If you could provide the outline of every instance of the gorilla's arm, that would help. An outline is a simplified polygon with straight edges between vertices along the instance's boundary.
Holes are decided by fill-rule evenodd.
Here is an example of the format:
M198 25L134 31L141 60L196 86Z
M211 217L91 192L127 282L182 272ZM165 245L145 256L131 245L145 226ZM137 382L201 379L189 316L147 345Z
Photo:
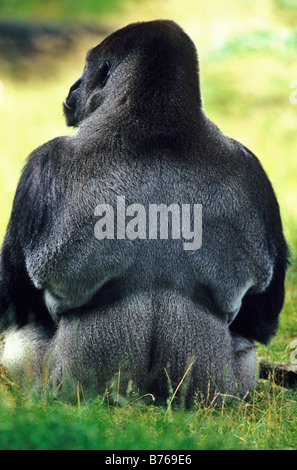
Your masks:
M55 152L58 139L54 139L35 150L28 158L17 189L13 204L13 208L1 252L0 271L0 318L3 323L14 321L20 326L27 323L29 319L49 325L53 323L44 304L41 290L37 289L30 278L26 266L26 256L34 246L39 246L46 241L46 234L50 233L52 223L52 219L55 215L51 208L54 204L59 211L59 206L57 198L57 188L53 191L54 186L53 177L54 173L51 168L54 163L50 158Z
M237 142L241 149L248 158L251 168L251 180L250 185L255 197L258 198L258 207L262 212L262 226L261 230L265 231L272 267L272 277L270 282L266 289L262 292L252 293L247 293L242 300L242 306L237 316L230 326L231 331L241 335L252 340L256 340L262 343L267 344L270 339L276 332L278 325L278 318L283 306L285 294L285 287L284 283L290 252L284 237L279 207L274 191L270 182L262 168L258 159L250 150L240 143Z
M20 327L26 324L30 320L49 326L53 325L52 319L44 305L42 292L35 287L29 277L25 267L25 262L20 249L17 248L17 240L12 236L10 241L6 240L3 246L1 256L0 291L0 323L2 328L6 328L12 324L15 324Z
M282 308L285 294L284 283L286 268L286 262L283 260L278 260L275 267L273 279L265 292L251 295L246 295L243 299L241 308L237 316L230 327L231 331L247 338L253 339L265 344L269 342L270 337L275 334L278 326L278 322L279 314Z

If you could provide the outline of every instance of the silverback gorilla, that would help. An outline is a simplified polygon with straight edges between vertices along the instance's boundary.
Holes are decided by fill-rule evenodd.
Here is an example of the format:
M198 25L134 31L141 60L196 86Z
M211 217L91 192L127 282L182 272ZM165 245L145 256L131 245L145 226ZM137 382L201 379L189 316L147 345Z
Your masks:
M284 297L284 281L288 255L277 202L271 185L257 158L239 142L224 135L205 115L202 108L196 50L190 38L173 21L159 20L132 24L114 33L88 52L83 74L72 86L64 103L67 124L78 128L74 134L53 139L33 151L27 161L18 186L1 254L0 289L0 311L3 341L1 361L6 371L21 385L43 386L47 371L47 388L70 400L79 384L87 397L102 394L117 380L122 397L129 392L151 393L162 401L168 397L168 382L174 390L184 377L180 395L189 403L197 395L205 402L226 394L242 398L253 390L257 376L257 363L253 344L255 340L266 344L276 331Z

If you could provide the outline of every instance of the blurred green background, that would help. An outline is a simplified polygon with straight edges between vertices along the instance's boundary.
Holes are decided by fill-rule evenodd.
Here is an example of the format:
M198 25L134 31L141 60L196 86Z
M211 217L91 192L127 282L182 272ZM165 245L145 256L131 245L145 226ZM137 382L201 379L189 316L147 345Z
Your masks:
M199 53L203 99L205 112L225 133L241 141L259 157L273 184L279 200L286 234L295 255L297 247L297 142L296 138L297 124L297 75L297 0L207 0L96 0L79 1L71 0L0 0L0 235L1 241L4 235L17 182L26 157L35 147L56 136L68 134L73 131L65 126L61 105L71 84L81 74L87 50L99 42L110 32L131 22L169 17L179 23L196 43Z

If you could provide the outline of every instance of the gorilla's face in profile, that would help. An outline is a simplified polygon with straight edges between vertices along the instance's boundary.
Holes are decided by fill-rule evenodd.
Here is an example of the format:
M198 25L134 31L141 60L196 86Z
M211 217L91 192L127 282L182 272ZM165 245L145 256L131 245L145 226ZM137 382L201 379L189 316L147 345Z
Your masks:
M98 67L98 72L95 77L93 77L92 83L87 79L85 74L80 77L71 87L68 95L63 104L67 125L77 127L82 119L83 119L96 108L100 105L100 99L102 99L102 91L108 80L111 70L109 62L105 61L103 65ZM81 102L83 96L84 96L87 102ZM88 86L83 86L87 80ZM87 93L90 99L88 104Z

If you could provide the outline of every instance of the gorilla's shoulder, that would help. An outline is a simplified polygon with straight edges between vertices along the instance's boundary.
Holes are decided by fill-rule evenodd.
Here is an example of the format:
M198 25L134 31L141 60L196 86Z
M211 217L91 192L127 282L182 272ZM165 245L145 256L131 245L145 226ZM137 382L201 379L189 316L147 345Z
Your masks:
M33 159L35 163L37 159L42 159L46 157L54 155L61 152L65 152L69 148L71 148L71 142L67 136L59 136L61 137L56 137L44 143L33 150L29 155L27 159L28 162Z
M20 201L25 197L33 203L40 199L40 195L43 193L44 195L52 193L53 186L56 186L57 181L61 181L61 175L66 173L65 172L69 166L68 163L71 153L71 148L66 137L57 137L41 145L32 151L28 156L25 163L16 193L15 202Z
M70 140L65 135L60 137L56 137L39 146L29 154L26 160L24 170L24 175L34 177L40 172L46 171L57 171L61 166L61 169L67 167L67 162L72 154L73 146Z
M252 184L253 177L260 181L266 181L270 187L270 182L266 173L259 158L247 147L240 142L235 139L230 138L230 140L233 144L234 151L234 155L236 158L236 160L239 164L239 166L242 176L247 176L246 171L249 175L249 184ZM256 189L260 189L259 187Z
M228 139L233 143L234 147L235 150L240 157L243 158L246 163L259 164L261 165L259 158L247 147L239 141L235 139L231 138Z

